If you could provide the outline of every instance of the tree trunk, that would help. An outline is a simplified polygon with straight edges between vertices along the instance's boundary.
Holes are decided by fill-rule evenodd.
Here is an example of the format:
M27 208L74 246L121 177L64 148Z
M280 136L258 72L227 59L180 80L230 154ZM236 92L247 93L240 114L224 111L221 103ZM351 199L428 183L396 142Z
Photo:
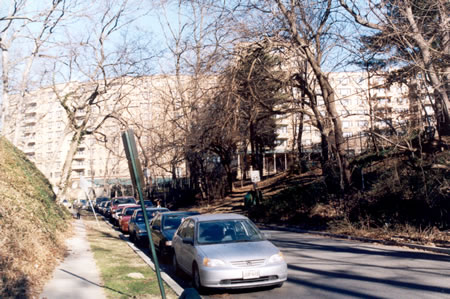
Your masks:
M77 129L74 134L71 141L69 150L66 156L61 175L60 181L58 185L59 191L57 195L57 200L62 200L66 195L67 190L71 175L72 169L72 163L82 136L82 129Z

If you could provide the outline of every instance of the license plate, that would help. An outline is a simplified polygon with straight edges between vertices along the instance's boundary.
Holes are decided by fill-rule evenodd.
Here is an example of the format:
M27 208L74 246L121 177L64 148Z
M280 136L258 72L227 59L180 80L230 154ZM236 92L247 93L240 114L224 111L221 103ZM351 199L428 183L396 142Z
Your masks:
M248 279L259 278L260 274L259 276L259 271L257 270L244 270L243 273L243 279Z

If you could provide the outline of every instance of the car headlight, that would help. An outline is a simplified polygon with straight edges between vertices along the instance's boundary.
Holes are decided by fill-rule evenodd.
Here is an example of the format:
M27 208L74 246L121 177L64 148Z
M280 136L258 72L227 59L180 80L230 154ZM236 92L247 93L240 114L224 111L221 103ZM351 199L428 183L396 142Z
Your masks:
M216 259L212 259L205 257L203 260L203 265L207 267L213 267L224 266L225 264L222 260Z
M270 264L275 263L279 263L284 261L284 257L282 253L283 252L279 252L279 253L273 255L268 259L268 263Z
M172 246L172 241L166 241L165 244L167 246Z

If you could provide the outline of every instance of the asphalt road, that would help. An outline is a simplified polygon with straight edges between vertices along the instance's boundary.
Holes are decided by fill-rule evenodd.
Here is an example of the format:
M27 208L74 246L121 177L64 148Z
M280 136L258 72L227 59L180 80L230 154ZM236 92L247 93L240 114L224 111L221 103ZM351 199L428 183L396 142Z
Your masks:
M450 256L430 253L398 247L385 246L331 238L307 234L278 231L265 231L271 234L271 241L283 251L288 264L288 281L280 288L251 289L232 291L211 290L202 296L205 298L355 298L450 298ZM184 288L189 287L189 276L176 277L171 270L170 264L162 264L163 269L177 281Z

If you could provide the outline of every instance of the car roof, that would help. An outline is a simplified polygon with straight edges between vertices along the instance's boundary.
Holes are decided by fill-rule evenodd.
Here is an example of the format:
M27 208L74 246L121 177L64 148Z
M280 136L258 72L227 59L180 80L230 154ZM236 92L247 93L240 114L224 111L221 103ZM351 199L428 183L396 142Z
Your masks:
M162 207L157 208L155 207L147 207L146 210L149 211L156 211L160 210L165 211L169 211L168 208ZM142 211L142 208L141 208L136 211Z
M199 222L207 221L220 220L244 220L248 219L248 218L242 215L233 213L223 213L221 214L205 214L190 216L189 218L193 219Z
M161 215L165 216L166 215L196 215L200 214L199 212L195 211L169 211L161 213Z

